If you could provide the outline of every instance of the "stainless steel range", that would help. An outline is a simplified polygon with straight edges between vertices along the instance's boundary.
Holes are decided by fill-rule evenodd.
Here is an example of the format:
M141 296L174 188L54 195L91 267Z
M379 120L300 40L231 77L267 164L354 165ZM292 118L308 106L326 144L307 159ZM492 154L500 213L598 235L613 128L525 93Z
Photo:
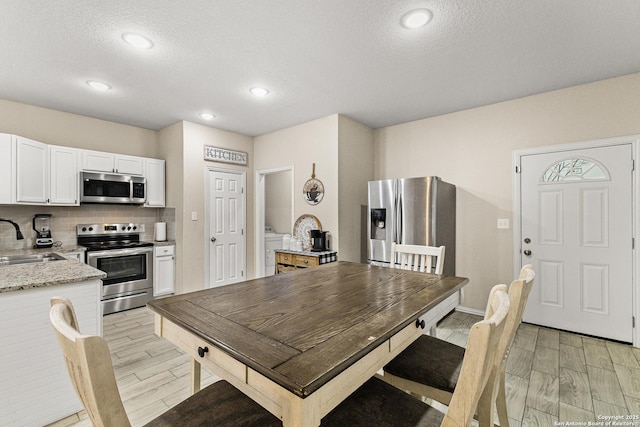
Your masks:
M102 293L102 311L103 315L144 306L149 301L153 299L153 243L140 241L141 225L132 223L118 224L83 224L77 226L77 244L86 247L86 263L108 274L103 280Z

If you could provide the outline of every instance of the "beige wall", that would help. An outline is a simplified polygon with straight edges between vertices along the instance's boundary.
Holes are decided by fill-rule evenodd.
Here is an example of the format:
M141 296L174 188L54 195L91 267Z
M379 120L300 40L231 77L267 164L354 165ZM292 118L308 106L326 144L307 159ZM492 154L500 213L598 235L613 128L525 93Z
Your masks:
M367 237L361 235L361 206L368 204L368 181L373 180L374 140L374 133L370 128L345 116L339 115L339 124L339 230L340 244L338 248L340 260L360 262L361 258L361 249L362 239Z
M183 211L183 197L184 193L183 188L184 161L183 156L183 134L184 122L179 122L158 132L158 157L165 159L165 204L175 208L175 218L172 231L168 223L167 238L176 240L175 255L176 262L175 283L176 293L183 293L183 275L184 269L183 264L184 256L183 227L184 218Z
M254 232L253 167L253 138L235 133L212 128L188 122L183 122L183 171L181 188L183 192L183 203L181 208L176 207L177 220L181 222L183 251L182 256L182 287L178 292L187 292L202 289L205 282L206 249L209 242L209 234L205 227L206 219L205 192L207 176L206 172L207 168L215 168L239 170L246 173L246 188L247 258L247 266L246 277L251 278L255 277L254 266ZM247 152L250 164L246 167L204 160L204 145L209 145ZM192 221L191 212L197 212L198 220Z
M512 270L513 249L512 230L497 230L496 218L509 218L512 225L512 151L518 149L640 133L640 73L569 88L469 110L380 129L375 132L375 179L436 175L458 186L457 245L456 274L471 278L465 289L463 305L483 311L489 290L494 283L510 283L514 274Z
M294 166L294 220L303 214L313 214L319 219L323 230L328 230L337 235L338 225L338 114L320 119L254 138L255 161L254 170L272 169L281 167ZM303 198L302 191L304 184L311 176L313 163L316 163L316 177L324 184L325 194L322 202L314 206L307 203Z
M59 111L4 100L0 100L0 132L19 135L48 144L95 150L146 157L157 157L156 132L151 130L116 123Z

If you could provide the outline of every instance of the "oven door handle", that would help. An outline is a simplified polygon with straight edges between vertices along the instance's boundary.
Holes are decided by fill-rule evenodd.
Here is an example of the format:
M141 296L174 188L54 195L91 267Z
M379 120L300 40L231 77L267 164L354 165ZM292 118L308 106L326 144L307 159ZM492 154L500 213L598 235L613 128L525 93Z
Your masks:
M141 247L143 248L127 249L119 249L99 251L91 251L87 252L87 258L106 257L111 257L125 255L132 255L143 254L149 252L153 252L153 247Z

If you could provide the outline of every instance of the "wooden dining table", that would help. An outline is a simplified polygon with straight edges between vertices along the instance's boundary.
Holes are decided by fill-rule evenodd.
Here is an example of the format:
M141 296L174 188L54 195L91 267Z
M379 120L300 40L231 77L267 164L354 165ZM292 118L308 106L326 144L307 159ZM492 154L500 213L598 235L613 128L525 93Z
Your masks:
M320 266L155 300L147 304L155 313L155 334L167 339L192 356L192 393L199 390L201 365L233 385L282 420L284 426L318 426L322 418L423 333L417 320L420 316L457 291L468 282L466 278L436 275L340 261Z

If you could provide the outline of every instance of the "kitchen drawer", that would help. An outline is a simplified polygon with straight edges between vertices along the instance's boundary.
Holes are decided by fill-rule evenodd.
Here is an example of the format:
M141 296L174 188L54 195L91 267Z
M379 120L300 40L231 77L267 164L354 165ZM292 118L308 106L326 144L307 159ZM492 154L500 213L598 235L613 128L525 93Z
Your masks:
M163 256L174 255L175 250L175 246L174 245L170 245L168 246L155 246L155 255L158 256Z
M389 351L393 354L397 355L407 347L411 343L417 339L423 333L421 328L417 326L415 322L406 327L395 335L389 339Z
M291 271L297 270L295 266L290 266L279 264L277 264L277 273L281 273Z
M295 265L294 263L295 255L290 254L286 253L282 253L278 252L276 258L276 262L279 264L284 264Z
M319 265L319 260L317 257L296 255L295 258L295 264L297 267L301 267L303 268L308 267L315 266Z
M156 334L165 338L177 345L183 349L188 348L188 353L196 361L217 375L221 374L220 370L223 370L234 377L238 378L241 382L246 382L246 365L238 361L221 350L206 342L192 333L186 331L172 322L166 319L159 320L159 316L156 314ZM207 352L201 357L198 351L199 348L207 348ZM157 332L160 328L160 333Z

